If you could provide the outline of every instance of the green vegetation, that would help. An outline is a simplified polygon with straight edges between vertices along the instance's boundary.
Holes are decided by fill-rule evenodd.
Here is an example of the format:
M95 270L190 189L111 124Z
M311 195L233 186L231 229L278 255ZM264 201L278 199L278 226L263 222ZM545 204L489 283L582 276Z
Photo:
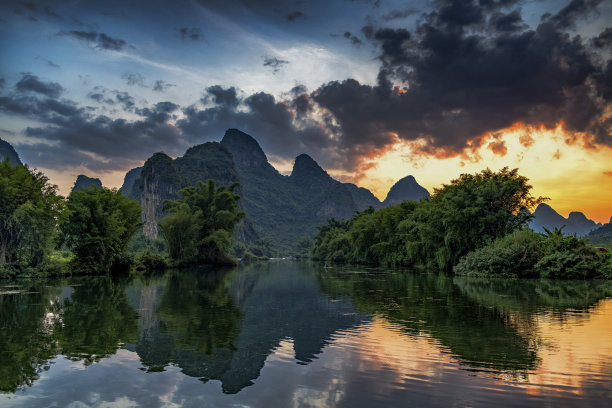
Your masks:
M449 184L437 189L429 200L425 199L419 203L407 202L377 211L370 209L356 213L350 221L330 220L327 225L321 226L315 240L314 258L328 261L380 265L418 265L448 271L467 253L509 233L526 224L530 215L521 209L532 207L544 199L530 196L528 180L518 174L517 169L511 170L505 168L496 173L488 170L472 175L464 174Z
M473 276L520 277L537 277L563 279L569 279L612 278L612 266L609 254L600 254L587 240L578 238L574 236L564 236L560 230L549 231L545 234L536 233L528 229L523 229L499 239L488 245L471 252L461 259L454 269L455 274Z
M127 198L117 191L104 188L91 187L91 188L73 191L67 199L67 213L61 227L64 235L63 243L75 253L75 262L79 268L88 272L104 272L115 263L123 263L124 259L119 256L124 253L130 239L140 226L141 209L137 202Z
M22 273L32 274L32 270L44 268L53 247L53 241L56 231L57 221L64 204L62 197L57 195L57 187L49 184L48 179L41 172L37 172L21 165L12 166L6 158L0 165L0 231L0 276L10 276Z
M232 265L236 263L228 253L231 246L231 237L237 223L244 217L244 213L239 212L237 202L240 197L232 192L239 185L235 183L228 187L222 186L217 188L213 180L209 180L206 184L199 181L196 186L187 187L179 191L181 199L174 201L164 201L164 210L170 213L159 221L159 225L162 237L165 242L170 258L180 265L196 264L200 263L222 265Z

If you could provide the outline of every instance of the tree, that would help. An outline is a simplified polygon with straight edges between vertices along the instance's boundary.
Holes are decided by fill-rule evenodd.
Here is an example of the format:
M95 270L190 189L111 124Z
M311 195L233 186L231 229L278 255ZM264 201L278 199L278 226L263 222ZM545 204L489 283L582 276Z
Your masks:
M547 198L541 197L532 197L530 193L532 186L528 184L528 179L518 174L518 169L509 170L506 166L497 173L488 169L476 174L463 174L457 179L435 191L430 200L422 202L415 210L413 216L402 222L399 228L406 236L408 257L412 262L419 263L444 270L449 270L466 254L526 225L532 215L524 209L530 209Z
M232 191L239 186L237 182L227 187L222 186L217 188L213 180L209 180L207 183L199 182L194 186L187 187L179 191L180 199L175 201L164 201L163 209L171 213L159 221L160 230L171 258L181 264L207 263L212 264L235 264L229 253L232 234L237 223L244 217L244 213L239 212L237 201L241 198Z
M118 256L124 252L129 241L141 224L141 208L138 203L125 197L117 191L104 188L91 187L87 189L73 191L68 198L67 207L68 212L62 225L62 229L64 236L64 243L75 253L78 264L89 271L98 272L108 270Z
M0 165L0 267L11 265L18 268L40 266L51 250L53 237L56 231L57 221L63 205L63 198L57 195L57 187L50 184L47 177L42 173L22 165L12 166L6 158Z

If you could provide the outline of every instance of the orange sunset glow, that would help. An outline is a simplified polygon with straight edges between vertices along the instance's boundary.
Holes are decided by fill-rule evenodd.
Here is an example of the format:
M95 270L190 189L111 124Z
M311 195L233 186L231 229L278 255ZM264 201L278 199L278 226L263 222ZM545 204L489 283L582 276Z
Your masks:
M413 143L398 141L378 157L364 162L362 172L357 184L371 190L379 199L383 199L392 185L401 177L411 174L431 192L463 173L475 173L487 167L495 171L504 167L519 168L519 172L530 179L533 195L549 197L548 204L564 216L573 211L582 211L588 217L598 222L607 223L612 215L612 149L607 147L586 147L583 140L571 138L561 124L553 129L515 124L509 128L482 136L476 148L464 151L463 154L448 158L440 158L419 154ZM349 176L345 172L332 173L342 177Z

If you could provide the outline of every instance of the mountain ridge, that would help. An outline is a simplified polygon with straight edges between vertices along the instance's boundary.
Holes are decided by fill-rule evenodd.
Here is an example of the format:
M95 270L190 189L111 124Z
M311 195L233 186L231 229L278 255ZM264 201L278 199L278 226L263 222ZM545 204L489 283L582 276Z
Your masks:
M589 219L581 212L573 211L566 218L555 211L552 207L544 203L538 205L533 214L534 218L529 223L530 228L537 232L545 232L545 229L550 230L561 229L564 234L569 235L585 236L595 229L602 226L602 224Z
M247 215L246 224L250 223L252 232L243 234L243 238L256 236L268 239L279 249L289 250L305 235L313 236L319 226L330 217L348 219L354 212L371 206L377 208L384 206L369 190L349 183L343 183L333 178L309 155L301 154L296 157L291 174L283 175L272 166L255 138L237 129L228 129L220 142L208 142L191 147L180 157L173 159L162 153L156 153L147 160L143 166L132 169L126 175L121 189L122 193L140 202L143 209L144 233L151 238L157 236L157 220L163 216L162 204L165 199L176 199L177 191L200 180L214 179L218 185L228 185L235 181L241 183L237 192L241 197L240 205ZM428 194L412 177L413 183Z

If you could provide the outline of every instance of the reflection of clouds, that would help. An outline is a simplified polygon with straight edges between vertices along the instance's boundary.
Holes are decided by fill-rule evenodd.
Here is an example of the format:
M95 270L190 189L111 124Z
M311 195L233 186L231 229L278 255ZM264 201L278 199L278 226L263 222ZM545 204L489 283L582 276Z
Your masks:
M528 377L528 381L524 385L526 392L536 395L545 394L561 395L569 393L580 395L585 395L585 383L597 383L600 387L599 392L603 391L608 397L612 397L612 372L610 362L612 354L612 299L606 299L588 313L581 311L564 313L562 317L554 314L540 314L535 317L539 331L545 342L549 346L539 351L542 362L537 372L531 373Z
M497 406L590 405L603 405L612 395L612 330L612 299L607 299L592 310L589 320L584 315L568 313L563 321L550 314L537 314L530 323L552 347L537 350L542 362L534 372L528 372L523 384L508 373L493 371L471 371L434 338L425 333L406 334L401 327L379 316L354 328L335 332L317 359L303 366L296 361L293 339L285 338L272 351L254 384L235 394L223 394L220 381L202 382L186 375L177 366L167 366L164 372L146 373L138 369L141 364L137 354L126 350L120 350L114 355L88 367L59 357L47 372L42 372L40 380L21 394L0 397L0 405L11 407L48 407L51 400L57 407L118 407L131 406L154 407L343 407L442 406L490 406L493 400Z

